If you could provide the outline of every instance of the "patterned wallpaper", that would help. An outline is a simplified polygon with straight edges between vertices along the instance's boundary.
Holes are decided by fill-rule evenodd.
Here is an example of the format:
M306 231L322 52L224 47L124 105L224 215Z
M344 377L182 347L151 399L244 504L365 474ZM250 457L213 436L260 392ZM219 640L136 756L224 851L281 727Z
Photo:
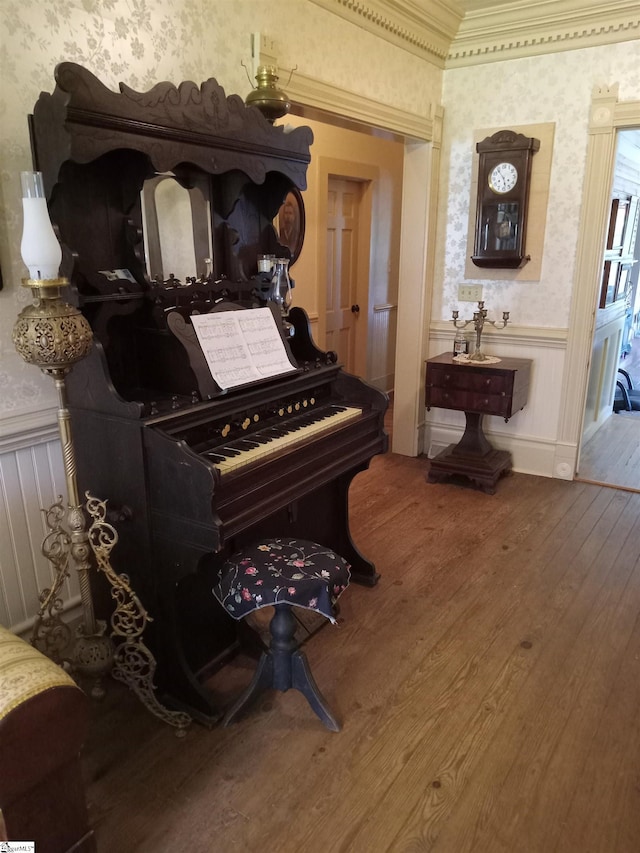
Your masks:
M619 83L619 100L640 100L640 41L630 42L447 71L444 80L443 100L445 113L439 212L438 261L434 291L433 320L449 320L453 309L458 307L457 296L458 284L474 282L464 278L473 154L473 132L475 128L494 128L555 121L555 133L541 277L539 281L484 281L479 278L490 314L509 310L516 325L566 328L568 324L587 145L588 116L592 90L595 85Z
M72 60L87 66L114 90L121 79L135 89L146 90L159 80L203 80L214 75L228 93L246 94L250 85L241 62L250 67L250 33L258 31L272 38L281 64L311 76L416 113L430 114L432 105L442 100L445 106L439 242L432 319L448 319L457 302L457 286L464 278L474 128L555 121L556 127L542 275L539 282L483 282L488 306L511 311L516 324L565 328L568 322L586 147L588 107L593 84L620 82L620 99L640 99L640 41L451 70L444 74L444 94L440 97L440 71L417 57L385 42L305 0L148 0L63 0L46 5L39 0L4 0L0 29L0 225L0 258L5 285L0 294L0 418L54 406L53 385L14 353L10 332L16 315L31 295L18 285L25 272L19 254L21 212L18 172L31 166L26 118L41 91L53 90L53 69L59 61Z
M40 0L4 0L0 26L0 119L0 256L5 285L0 294L0 417L41 410L54 404L52 383L18 358L11 341L11 330L16 316L31 294L18 284L25 272L19 253L22 220L18 173L32 165L26 119L40 92L54 90L53 70L59 61L70 60L86 66L114 90L120 80L143 92L162 79L177 83L190 78L198 83L214 75L228 93L246 94L251 86L241 62L251 67L251 33L259 31L274 41L279 61L284 67L298 67L301 73L416 113L429 115L433 104L440 102L441 72L410 53L389 44L305 0L154 0L61 0L47 5Z

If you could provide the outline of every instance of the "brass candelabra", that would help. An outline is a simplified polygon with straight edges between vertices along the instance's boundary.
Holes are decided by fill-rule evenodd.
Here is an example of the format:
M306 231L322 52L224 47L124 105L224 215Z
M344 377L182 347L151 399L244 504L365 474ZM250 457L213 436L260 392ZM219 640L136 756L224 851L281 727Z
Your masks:
M452 313L454 327L457 329L465 329L468 325L473 324L476 336L474 349L469 357L469 361L480 362L487 360L487 356L481 351L481 342L482 332L486 323L497 329L504 329L508 323L510 311L503 312L502 325L499 325L500 321L487 319L487 310L484 306L484 301L479 301L477 310L474 313L472 319L466 320L458 321L459 313L456 309Z

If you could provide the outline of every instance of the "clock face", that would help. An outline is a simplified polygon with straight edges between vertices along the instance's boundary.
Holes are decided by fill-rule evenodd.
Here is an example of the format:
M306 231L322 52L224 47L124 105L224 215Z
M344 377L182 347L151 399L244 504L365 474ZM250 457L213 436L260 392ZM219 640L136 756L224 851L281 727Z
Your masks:
M509 162L502 162L495 166L489 174L488 181L489 186L492 191L499 194L505 194L514 188L518 179L518 172L515 166Z

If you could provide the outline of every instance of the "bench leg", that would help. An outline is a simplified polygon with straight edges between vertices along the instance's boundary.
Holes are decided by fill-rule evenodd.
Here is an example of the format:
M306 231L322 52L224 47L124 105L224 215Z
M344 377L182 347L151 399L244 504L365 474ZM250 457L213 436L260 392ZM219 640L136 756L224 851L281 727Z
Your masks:
M226 726L232 723L243 709L263 691L271 688L285 692L291 688L299 690L305 697L313 710L327 728L333 731L339 731L340 727L312 676L306 656L299 650L295 636L295 620L290 604L280 604L275 607L275 614L270 624L271 642L269 650L261 655L255 675L248 686L227 711L222 724Z

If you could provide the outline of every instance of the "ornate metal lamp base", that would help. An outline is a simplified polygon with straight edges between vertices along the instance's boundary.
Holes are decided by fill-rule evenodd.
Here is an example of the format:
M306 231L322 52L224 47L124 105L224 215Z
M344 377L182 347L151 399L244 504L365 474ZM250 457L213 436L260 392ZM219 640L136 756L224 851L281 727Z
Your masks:
M150 712L170 725L177 727L177 735L183 737L192 720L188 714L169 710L157 700L153 681L156 668L155 658L142 639L142 635L148 622L153 620L132 589L127 574L115 572L110 563L110 553L119 538L113 526L106 522L106 501L101 501L86 493L88 513L93 520L89 530L89 540L97 562L98 569L106 575L111 587L111 595L117 605L111 617L112 636L115 646L112 675L130 688Z
M178 736L183 736L193 719L186 713L170 711L156 699L154 682L156 660L142 638L145 627L152 619L131 588L127 575L116 573L110 564L110 553L118 538L116 530L105 521L107 503L87 495L87 512L93 520L88 532L88 539L99 569L107 576L116 608L111 617L111 636L106 633L107 626L103 620L94 620L94 631L88 632L84 624L80 624L74 633L62 617L63 604L60 595L61 587L70 575L73 543L68 527L69 508L64 505L62 497L44 513L49 531L42 544L42 553L54 567L54 578L51 587L42 590L39 597L41 604L35 621L31 639L32 645L60 665L66 664L79 679L93 681L90 694L95 699L102 699L105 694L103 678L110 671L113 677L127 685L151 713L176 728Z
M31 640L32 645L60 665L67 663L76 675L93 681L90 693L93 698L100 699L104 697L103 679L112 665L113 652L111 640L106 635L106 625L103 621L93 622L91 631L83 624L78 627L74 636L72 630L62 619L62 601L59 595L60 589L70 573L69 567L75 544L67 523L71 513L60 495L58 501L45 511L45 519L49 532L42 543L42 552L55 569L52 587L43 589L39 596L41 605L35 620Z
M61 586L69 576L69 537L63 523L66 512L61 495L57 502L44 512L45 522L49 530L41 546L41 551L53 566L54 576L52 586L41 591L39 596L40 606L34 624L31 639L31 644L56 663L61 664L65 661L65 654L71 644L72 632L68 625L61 618L63 604L59 594Z

